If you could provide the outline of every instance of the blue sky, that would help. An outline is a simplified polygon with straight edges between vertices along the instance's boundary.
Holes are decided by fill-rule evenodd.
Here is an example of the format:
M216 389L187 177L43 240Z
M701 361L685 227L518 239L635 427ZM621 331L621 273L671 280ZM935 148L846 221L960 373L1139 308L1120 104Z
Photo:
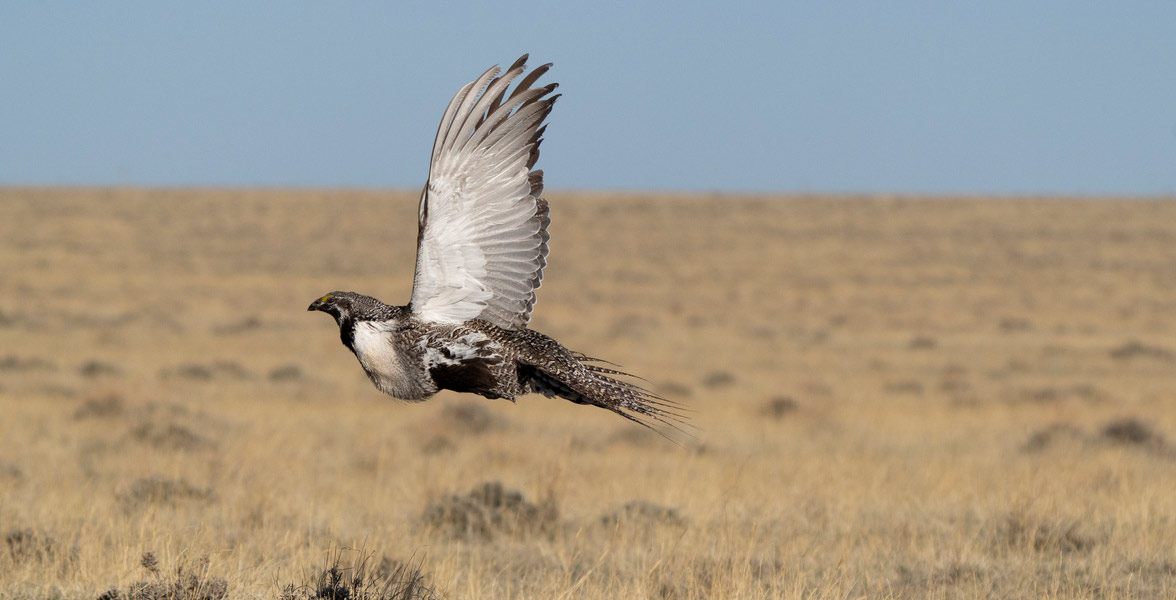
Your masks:
M1176 2L819 2L678 3L628 2L539 3L502 0L492 3L410 2L6 2L0 5L0 185L158 185L418 188L423 182L436 123L452 93L487 67L530 51L533 64L551 61L563 95L552 116L540 163L552 188L753 192L830 192L1176 194Z

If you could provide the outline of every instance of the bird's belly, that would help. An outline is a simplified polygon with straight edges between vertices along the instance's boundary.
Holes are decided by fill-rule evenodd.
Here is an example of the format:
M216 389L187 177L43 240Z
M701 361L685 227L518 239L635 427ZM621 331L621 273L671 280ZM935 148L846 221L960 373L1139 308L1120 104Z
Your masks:
M355 327L353 346L354 353L372 382L380 390L396 398L408 401L422 401L436 392L436 387L413 358L396 349L394 333L387 324L378 322L358 322Z

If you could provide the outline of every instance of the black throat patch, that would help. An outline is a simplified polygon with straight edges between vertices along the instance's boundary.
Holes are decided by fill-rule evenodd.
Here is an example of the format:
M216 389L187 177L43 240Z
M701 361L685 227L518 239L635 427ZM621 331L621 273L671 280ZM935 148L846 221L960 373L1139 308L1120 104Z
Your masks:
M344 318L340 324L340 334L342 343L354 353L354 339L356 322L355 319L350 317Z

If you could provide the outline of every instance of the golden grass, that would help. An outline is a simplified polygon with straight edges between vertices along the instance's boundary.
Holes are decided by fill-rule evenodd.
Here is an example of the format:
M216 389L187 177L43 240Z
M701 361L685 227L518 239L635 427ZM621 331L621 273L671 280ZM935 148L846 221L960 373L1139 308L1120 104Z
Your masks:
M415 195L341 191L0 190L0 537L0 597L88 598L148 578L140 557L153 551L163 572L186 564L227 582L231 598L278 598L287 584L303 584L342 547L372 558L417 562L443 598L1068 598L1173 597L1176 589L1176 202L1134 200L654 197L552 193L552 253L533 326L577 350L616 361L695 409L700 440L680 449L604 411L534 396L513 404L444 394L425 404L406 406L381 396L367 381L328 318L304 312L310 301L333 289L360 290L396 304L408 300L415 247ZM465 494L496 481L528 510L481 508ZM424 516L447 504L472 508L481 525L452 528Z

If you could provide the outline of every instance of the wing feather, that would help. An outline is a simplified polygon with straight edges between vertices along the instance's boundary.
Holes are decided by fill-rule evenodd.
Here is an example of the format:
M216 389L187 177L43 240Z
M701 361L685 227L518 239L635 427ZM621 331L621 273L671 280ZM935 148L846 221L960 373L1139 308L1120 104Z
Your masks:
M487 115L493 113L506 97L507 86L503 86L501 90L496 96L486 112ZM525 68L525 63L529 55L525 54L518 59L507 69L506 73L512 73L519 69ZM528 88L529 84L521 84L523 86Z
M428 182L423 190L418 215L418 254L410 308L423 320L452 323L480 317L504 329L522 329L529 321L546 262L549 218L548 203L542 199L543 171L532 169L538 158L546 119L558 95L552 95L558 84L533 87L551 65L542 65L519 79L526 70L526 54L504 71L495 66L459 90L447 107L438 129L431 158ZM512 81L520 81L511 92Z

